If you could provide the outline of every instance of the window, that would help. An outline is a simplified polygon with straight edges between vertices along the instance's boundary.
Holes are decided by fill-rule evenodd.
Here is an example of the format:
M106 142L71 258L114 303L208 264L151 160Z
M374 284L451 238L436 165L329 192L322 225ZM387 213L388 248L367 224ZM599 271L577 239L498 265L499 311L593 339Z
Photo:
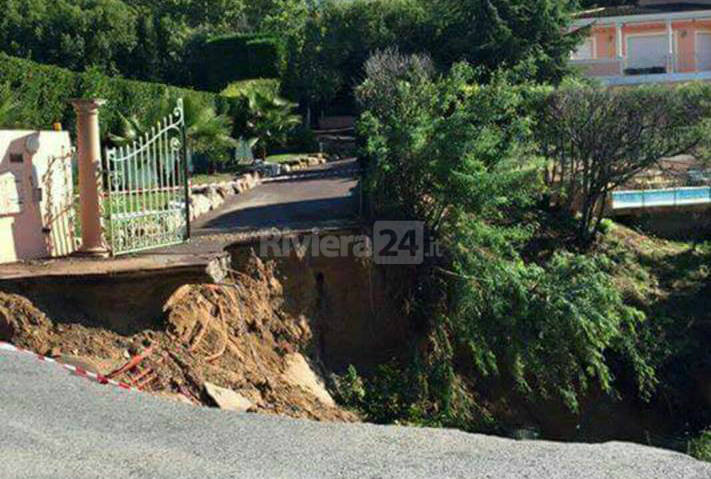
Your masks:
M589 60L595 58L595 43L594 38L590 37L585 39L583 43L579 45L577 49L571 54L571 59L576 60Z
M23 154L21 153L10 153L10 155L9 159L11 163L23 163Z
M711 71L711 32L703 31L696 32L696 59L698 71Z

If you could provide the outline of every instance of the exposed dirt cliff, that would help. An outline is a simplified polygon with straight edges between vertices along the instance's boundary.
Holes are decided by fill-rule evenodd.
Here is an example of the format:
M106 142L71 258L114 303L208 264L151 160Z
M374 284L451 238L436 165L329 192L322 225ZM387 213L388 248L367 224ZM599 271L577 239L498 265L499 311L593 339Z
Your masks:
M132 361L138 364L135 368L115 374L115 378L139 386L149 392L206 405L215 404L204 385L208 382L238 393L249 411L320 420L355 421L357 416L334 405L320 379L319 367L301 356L312 340L311 329L306 317L289 315L284 309L282 284L275 278L272 266L252 257L229 282L219 285L186 285L177 290L164 307L164 320L160 328L149 327L133 335L123 335L111 330L77 324L55 322L22 296L0 293L0 339L48 356L106 375L119 371Z

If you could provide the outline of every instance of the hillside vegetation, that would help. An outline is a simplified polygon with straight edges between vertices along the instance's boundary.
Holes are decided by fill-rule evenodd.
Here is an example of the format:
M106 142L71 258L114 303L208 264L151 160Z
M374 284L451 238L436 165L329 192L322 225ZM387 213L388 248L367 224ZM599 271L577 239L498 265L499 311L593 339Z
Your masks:
M683 244L650 239L603 220L604 189L653 163L671 150L697 151L707 135L709 89L695 84L672 89L656 87L611 91L580 85L551 90L502 72L485 82L471 66L459 63L446 76L433 72L427 59L390 52L372 57L366 67L369 75L356 92L364 110L359 128L367 164L366 187L373 218L423 220L427 236L440 244L443 255L427 259L418 271L418 284L411 296L412 322L421 333L413 335L411 357L394 360L361 386L354 370L345 379L360 392L346 395L377 421L402 420L480 430L507 431L532 429L547 438L625 438L643 441L657 435L680 438L704 428L709 422L705 385L708 380L708 313L704 307L709 289L709 245ZM636 119L603 138L585 128L592 121L605 122L608 110ZM629 418L620 429L609 426L599 408ZM694 115L676 115L700 107Z

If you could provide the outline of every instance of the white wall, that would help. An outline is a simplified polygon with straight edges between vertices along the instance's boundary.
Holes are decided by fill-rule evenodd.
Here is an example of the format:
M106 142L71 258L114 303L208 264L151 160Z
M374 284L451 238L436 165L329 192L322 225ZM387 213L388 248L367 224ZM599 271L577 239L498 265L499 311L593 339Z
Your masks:
M72 225L73 207L73 191L71 161L71 145L68 132L16 130L0 130L0 264L21 260L66 255L75 251L76 242Z

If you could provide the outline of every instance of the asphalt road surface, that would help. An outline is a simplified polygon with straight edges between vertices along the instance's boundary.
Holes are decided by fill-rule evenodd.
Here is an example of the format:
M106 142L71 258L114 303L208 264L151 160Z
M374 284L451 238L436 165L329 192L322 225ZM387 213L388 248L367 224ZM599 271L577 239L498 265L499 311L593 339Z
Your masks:
M359 197L357 193L358 181L357 161L352 159L338 161L296 172L288 176L276 179L267 178L263 184L252 190L230 198L219 208L199 218L193 225L195 236L253 230L274 227L316 226L326 221L343 221L352 220L357 217Z
M65 479L102 478L195 478L206 479L227 478L248 479L317 478L362 479L504 478L711 479L711 466L677 453L622 443L591 445L515 441L454 431L365 425L328 424L227 412L166 401L146 394L99 385L73 375L56 364L41 362L29 354L0 350L0 479L30 478Z

